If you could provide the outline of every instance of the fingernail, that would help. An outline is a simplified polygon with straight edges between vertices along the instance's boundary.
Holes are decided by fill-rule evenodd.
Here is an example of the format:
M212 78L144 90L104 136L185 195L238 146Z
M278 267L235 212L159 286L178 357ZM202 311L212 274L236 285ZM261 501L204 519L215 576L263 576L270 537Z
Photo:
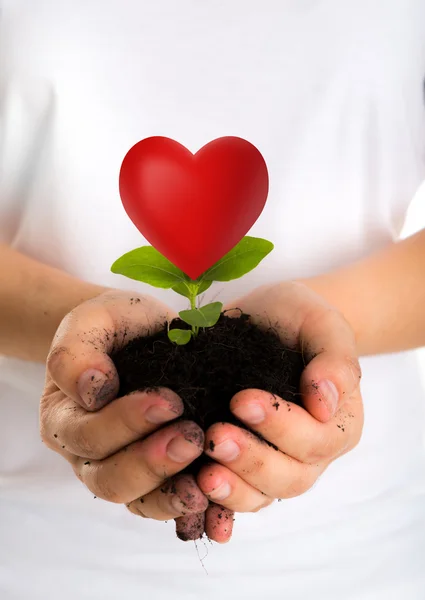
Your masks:
M81 399L87 408L93 409L104 405L115 396L118 391L118 384L115 378L111 379L104 373L95 369L89 369L82 374L78 380L77 389Z
M337 408L339 397L338 391L334 383L328 380L322 380L319 385L320 394L324 401L332 417L335 413Z
M243 421L250 424L258 424L264 421L266 416L264 408L260 404L250 403L252 404L241 405L234 409L234 414Z
M184 513L186 508L183 503L178 496L174 495L171 498L170 502L173 508L179 513Z
M200 448L192 442L185 439L183 436L179 435L171 440L168 444L166 452L169 458L175 462L179 463L183 463L194 460L196 458L202 453L202 449Z
M229 497L231 493L231 488L229 483L228 482L224 482L218 487L209 493L208 495L212 500L217 501L222 501Z
M169 409L165 407L157 405L153 405L148 408L145 413L145 420L153 424L161 424L176 418L179 416L176 412Z
M214 450L208 453L213 457L223 461L228 462L234 460L238 457L240 453L240 449L238 445L232 440L227 440L223 442L214 446Z

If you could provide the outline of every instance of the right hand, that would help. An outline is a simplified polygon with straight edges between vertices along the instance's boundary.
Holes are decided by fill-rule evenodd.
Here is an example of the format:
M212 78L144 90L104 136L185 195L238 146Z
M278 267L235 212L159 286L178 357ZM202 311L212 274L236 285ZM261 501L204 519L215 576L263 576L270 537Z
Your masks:
M201 454L204 447L204 433L194 422L186 421L172 422L183 414L182 400L169 389L136 392L115 400L119 387L118 376L110 354L136 337L160 328L164 322L175 316L166 306L151 297L116 291L109 291L80 305L65 317L56 333L47 362L47 378L40 408L40 423L42 440L49 448L62 455L71 465L76 475L95 496L114 503L125 504L133 514L158 520L177 519L177 528L182 534L208 508L208 501L191 475L176 475ZM220 531L214 536L220 542Z

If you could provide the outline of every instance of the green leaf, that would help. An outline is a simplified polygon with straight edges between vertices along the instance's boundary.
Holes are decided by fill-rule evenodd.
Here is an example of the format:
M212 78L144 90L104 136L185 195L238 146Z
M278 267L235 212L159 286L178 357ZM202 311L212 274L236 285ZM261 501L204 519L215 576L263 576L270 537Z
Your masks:
M192 336L192 331L190 330L173 329L168 331L168 338L174 343L178 345L183 345L187 344L190 340Z
M179 283L177 286L173 286L173 291L177 292L177 293L190 299L191 295L191 286L196 286L197 290L195 295L198 295L204 292L211 286L213 282L209 281L193 282L188 281L183 283Z
M246 236L230 251L214 265L207 270L197 281L228 281L239 278L255 268L274 248L273 244L268 240Z
M120 274L132 279L146 283L159 288L171 288L186 281L191 281L184 273L163 256L154 248L150 246L146 246L130 251L122 256L113 263L111 270L113 273Z
M180 318L189 325L197 327L212 327L217 323L223 306L221 302L214 302L198 309L184 310L179 313Z

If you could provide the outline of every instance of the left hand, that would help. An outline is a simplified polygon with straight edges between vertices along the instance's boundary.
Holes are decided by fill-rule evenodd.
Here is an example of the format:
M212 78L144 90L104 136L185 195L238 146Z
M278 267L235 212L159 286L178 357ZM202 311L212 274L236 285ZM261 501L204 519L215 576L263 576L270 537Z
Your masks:
M228 423L216 423L206 432L205 451L215 462L203 468L198 475L198 486L212 502L215 512L224 512L220 522L214 512L214 538L224 542L231 536L231 528L226 524L229 519L233 520L233 512L255 512L271 504L276 499L291 498L307 492L332 461L354 448L360 440L363 426L363 409L360 387L361 372L356 353L355 337L344 317L321 297L301 283L288 282L259 288L247 296L233 303L228 308L237 308L250 315L253 322L264 327L277 323L282 343L302 351L306 365L302 375L300 389L303 399L303 406L296 405L282 398L276 410L276 397L263 390L244 390L235 395L231 402L231 411L253 431L257 432L279 449L277 451L249 432Z

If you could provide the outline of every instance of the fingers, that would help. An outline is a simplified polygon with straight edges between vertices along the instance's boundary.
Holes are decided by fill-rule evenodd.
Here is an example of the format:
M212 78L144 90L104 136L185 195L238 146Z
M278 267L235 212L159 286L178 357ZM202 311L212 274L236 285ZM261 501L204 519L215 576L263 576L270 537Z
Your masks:
M363 425L363 409L360 394L353 394L341 408L333 419L325 423L318 421L302 407L286 401L267 392L252 389L241 391L233 397L230 407L235 416L252 430L258 432L262 437L278 447L281 452L301 462L309 464L323 463L328 464L335 458L355 447L360 439Z
M183 541L195 541L202 538L205 533L210 540L219 543L225 543L229 541L232 535L233 527L234 515L232 511L216 504L210 504L205 512L185 516L176 519L176 531L177 537Z
M203 537L205 530L205 526L206 512L201 512L195 514L187 515L176 519L176 534L179 539L183 541L194 541Z
M308 363L303 372L300 385L304 406L319 421L327 421L332 418L343 404L359 387L361 376L361 371L356 352L356 345L354 335L351 329L340 313L335 310L321 308L310 314L304 321L300 331L300 339L301 349Z
M92 493L98 497L111 502L127 504L138 498L150 493L162 484L165 480L185 468L203 452L204 435L201 429L194 423L187 421L182 421L154 433L144 440L136 442L113 455L101 461L95 461L77 457L72 461L75 473Z
M211 504L205 514L205 532L209 539L222 544L227 543L231 538L233 532L234 516L234 512L222 506L214 504Z
M183 415L183 405L181 399L169 389L159 388L160 389L134 393L116 400L96 412L88 412L60 391L51 392L47 389L40 406L41 437L49 448L64 450L76 456L97 460L102 460L135 441L145 437L160 426Z
M361 374L357 355L355 337L349 325L340 312L328 304L326 300L301 283L293 282L260 287L234 304L251 316L253 322L263 328L269 328L271 323L284 344L301 352L306 366L301 378L300 386L305 408L317 419L324 422L332 418L350 395L358 388Z
M363 411L361 397L358 391L349 398L331 421L324 423L317 421L303 408L260 390L244 390L233 397L230 407L235 416L261 436L260 438L250 432L230 424L222 423L213 425L206 433L205 452L219 464L213 463L202 468L197 479L200 489L210 500L237 512L255 512L267 506L276 498L292 498L308 491L328 465L339 456L352 449L360 440L363 423Z
M119 387L118 375L113 363L109 356L112 352L137 336L151 332L162 325L170 316L166 306L151 298L129 293L108 292L80 305L64 318L55 336L47 362L48 373L56 385L69 397L88 410L97 410L116 397Z
M229 424L215 424L206 433L206 453L214 460L226 466L248 484L272 498L289 498L297 496L309 490L324 469L323 465L311 465L300 462L284 454L249 432Z
M205 495L214 503L223 505L229 510L236 512L257 512L272 503L273 499L258 490L250 485L235 473L220 464L212 463L202 468L198 475L197 480L200 488Z
M201 492L192 475L183 474L174 477L166 482L160 487L148 494L131 502L127 507L134 514L147 518L163 521L169 520L183 516L205 512L208 506L208 501L204 494Z
M233 528L234 515L232 510L209 502L205 495L201 492L192 475L182 474L173 478L149 494L129 504L128 509L134 514L147 518L162 520L176 519L176 534L182 541L191 541L199 539L206 533L210 540L220 543L225 543L230 540Z

